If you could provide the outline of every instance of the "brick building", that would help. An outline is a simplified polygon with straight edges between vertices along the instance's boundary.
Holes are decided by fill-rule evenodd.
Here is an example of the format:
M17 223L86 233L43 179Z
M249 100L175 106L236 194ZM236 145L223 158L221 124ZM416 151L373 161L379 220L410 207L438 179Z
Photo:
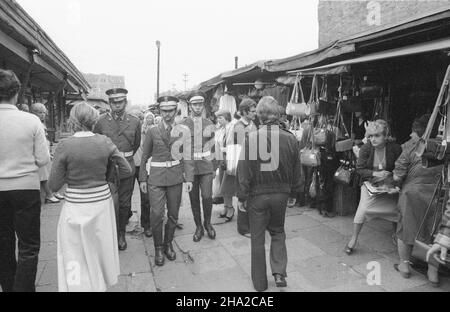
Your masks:
M338 39L364 31L369 30L378 26L394 23L412 16L441 8L450 6L450 0L392 0L388 1L350 0L319 0L319 46L322 47Z
M114 88L125 88L125 77L121 76L115 76L104 74L84 74L85 78L90 83L91 89L88 95L96 98L107 99L105 92L109 89Z

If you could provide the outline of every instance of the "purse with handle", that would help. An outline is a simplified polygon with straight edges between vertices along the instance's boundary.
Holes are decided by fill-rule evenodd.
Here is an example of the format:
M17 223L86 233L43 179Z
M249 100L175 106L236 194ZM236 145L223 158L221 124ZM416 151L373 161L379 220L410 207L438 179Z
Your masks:
M328 86L326 77L324 77L322 87L321 94L318 103L318 110L317 108L318 113L326 115L335 115L336 113L336 103L329 101L328 96Z
M314 75L312 83L311 93L310 98L307 105L306 114L308 116L316 115L318 113L317 109L319 98L318 79L316 75Z
M320 160L320 152L318 148L316 148L316 146L313 133L313 128L312 123L310 124L308 135L308 142L310 142L310 146L308 146L302 150L301 150L300 154L301 164L307 167L316 167L320 166L321 161Z
M294 85L292 96L290 101L287 105L286 110L286 114L291 116L300 117L306 117L307 105L304 96L301 84L301 78L298 74L297 76Z
M335 138L335 148L336 152L344 152L352 150L354 142L352 138L351 138L344 121L342 111L341 103L339 100L338 104L337 111L335 118L335 123L334 128L336 129ZM338 134L342 133L343 135L341 136Z

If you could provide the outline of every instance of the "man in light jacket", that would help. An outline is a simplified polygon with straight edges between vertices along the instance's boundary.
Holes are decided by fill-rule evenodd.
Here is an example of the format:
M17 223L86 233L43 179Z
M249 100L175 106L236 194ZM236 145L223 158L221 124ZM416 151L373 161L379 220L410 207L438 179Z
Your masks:
M0 284L4 292L34 292L40 244L40 214L41 210L40 183L38 169L44 166L50 161L50 157L44 129L42 124L37 116L19 110L16 106L21 85L14 72L0 69L0 190ZM18 260L16 260L16 234L18 238Z

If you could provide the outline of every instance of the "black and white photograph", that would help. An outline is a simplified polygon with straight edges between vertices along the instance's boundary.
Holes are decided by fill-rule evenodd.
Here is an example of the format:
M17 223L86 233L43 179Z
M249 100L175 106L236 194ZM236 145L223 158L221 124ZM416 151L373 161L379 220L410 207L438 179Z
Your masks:
M168 309L218 310L255 308L281 310L280 296L290 293L349 293L450 292L450 33L450 0L240 0L0 0L0 299L3 293L155 293L152 302L164 303ZM165 299L157 293L174 294Z

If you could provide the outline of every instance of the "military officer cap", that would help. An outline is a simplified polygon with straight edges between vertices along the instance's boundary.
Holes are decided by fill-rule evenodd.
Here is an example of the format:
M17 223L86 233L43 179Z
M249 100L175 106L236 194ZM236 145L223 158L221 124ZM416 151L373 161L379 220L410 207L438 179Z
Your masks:
M126 99L127 97L128 92L126 89L122 88L114 88L106 91L106 94L109 98L110 102L120 102Z
M206 96L204 93L200 91L197 91L193 93L189 96L189 101L187 101L191 104L201 104L205 102Z
M158 99L159 106L160 110L164 110L168 111L177 109L179 100L178 98L171 96L163 96Z

